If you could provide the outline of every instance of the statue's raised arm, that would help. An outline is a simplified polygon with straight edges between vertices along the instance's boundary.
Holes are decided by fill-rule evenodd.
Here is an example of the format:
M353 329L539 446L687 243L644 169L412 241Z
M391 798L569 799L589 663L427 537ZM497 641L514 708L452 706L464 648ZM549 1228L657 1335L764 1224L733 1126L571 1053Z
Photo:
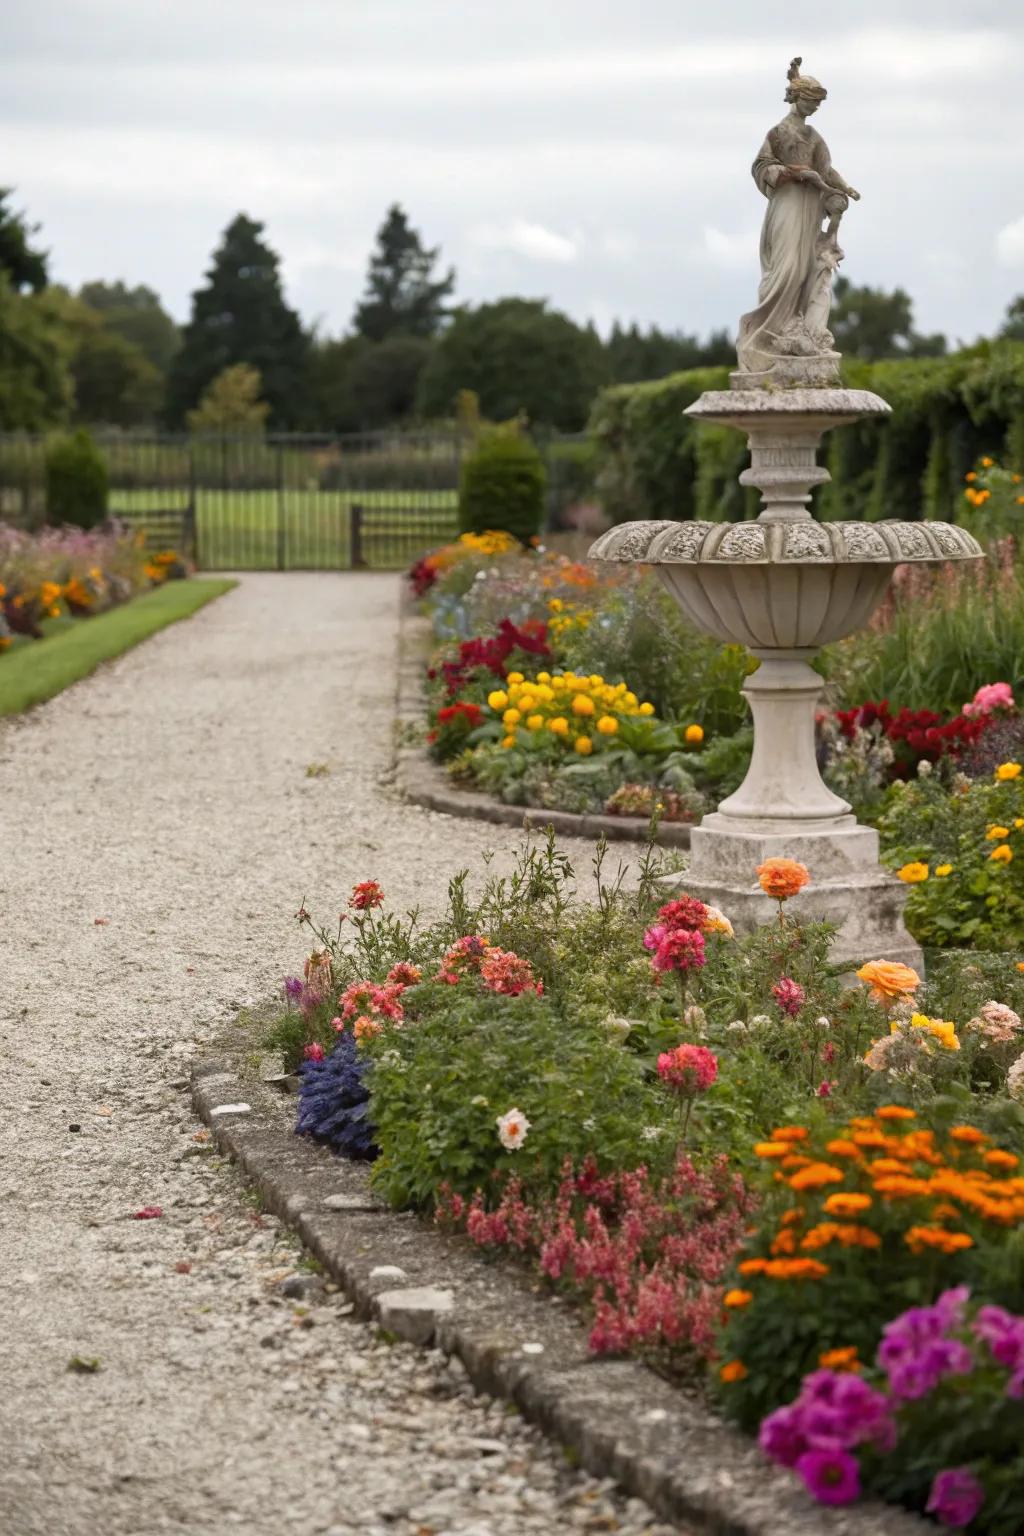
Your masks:
M762 229L760 252L762 276L756 309L742 317L738 342L739 369L735 379L742 387L826 387L839 383L839 357L828 325L833 275L843 256L838 240L839 223L850 202L861 195L833 168L827 144L808 120L828 94L815 78L800 73L800 57L790 63L786 96L790 111L767 135L751 169L755 183L769 202Z

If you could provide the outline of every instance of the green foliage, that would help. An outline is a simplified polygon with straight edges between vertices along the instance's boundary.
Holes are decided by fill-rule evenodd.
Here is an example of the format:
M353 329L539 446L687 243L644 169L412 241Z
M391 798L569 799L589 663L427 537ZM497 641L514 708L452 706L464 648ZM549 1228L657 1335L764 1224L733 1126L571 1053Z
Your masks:
M606 346L612 380L615 384L654 380L680 371L722 365L733 366L735 361L735 343L726 330L711 333L706 341L682 332L664 332L654 325L644 332L635 323L626 328L615 321Z
M608 378L608 362L602 342L594 329L578 327L567 315L548 309L545 301L505 298L495 302L458 309L438 341L420 382L420 409L424 415L438 417L452 414L459 391L469 389L477 393L482 414L490 420L505 421L524 415L530 424L574 432L583 428L595 394Z
M284 302L277 255L262 238L263 225L239 213L225 231L203 285L193 293L191 317L184 330L182 348L173 362L168 389L168 412L173 423L180 423L218 375L233 365L244 364L260 372L273 426L281 427L303 426L308 412L307 377L309 343L296 313Z
M539 534L543 519L546 476L541 456L529 439L512 430L500 430L484 435L474 451L463 460L459 496L460 531L481 533L490 530L505 530L525 544Z
M27 223L23 214L16 213L9 202L14 190L0 187L0 275L5 276L14 292L19 294L25 287L34 292L42 291L48 281L47 266L49 253L34 248L31 243L40 226Z
M163 381L158 371L139 348L102 324L84 332L73 357L71 368L75 391L77 418L90 424L128 427L151 423L157 418L163 400Z
M262 381L259 371L242 363L223 370L207 387L197 408L187 413L188 428L193 434L214 433L262 433L270 407L261 397Z
M359 429L370 431L410 418L416 409L418 382L431 354L431 342L424 336L395 333L378 342L363 347L353 361L351 371L351 386L358 415Z
M838 350L846 356L857 357L870 361L893 357L940 356L948 349L943 335L922 336L914 330L912 299L901 287L890 292L866 286L858 287L841 275L834 282L834 300L829 322Z
M446 316L446 302L454 289L455 273L451 268L444 277L434 280L433 273L440 249L425 249L418 233L410 225L401 205L393 204L377 234L377 246L371 258L365 296L356 309L354 323L358 334L377 343L396 336L430 338L439 330Z
M1024 949L1024 792L1021 779L957 781L951 787L935 775L906 784L893 784L878 821L884 860L894 870L915 862L927 866L928 878L912 884L905 914L909 928L922 944L936 948L973 945L980 949L1018 951Z
M79 300L102 316L106 330L141 351L160 375L166 375L179 348L181 339L179 328L163 307L157 294L144 284L130 287L122 281L110 282L97 280L83 284L78 293Z
M74 391L67 354L47 316L34 298L24 297L15 291L7 274L0 271L0 429L7 431L39 431L66 421L71 411Z
M443 1184L468 1197L478 1188L488 1190L501 1170L517 1173L527 1190L551 1190L566 1159L580 1155L580 1124L585 1122L603 1172L637 1166L649 1151L641 1132L656 1115L657 1095L652 1095L638 1059L598 1028L577 1028L567 1033L559 1011L543 998L479 996L462 987L432 990L432 1011L420 1004L415 1029L388 1032L384 1045L372 1044L372 1113L381 1155L373 1170L373 1184L396 1206L429 1206ZM496 1118L528 1103L530 1128L524 1147L512 1153L503 1149L496 1133Z
M361 426L361 405L355 389L355 367L373 345L360 335L332 339L314 339L311 348L309 364L310 416L319 429L341 433L358 432Z
M105 458L87 431L80 429L73 434L56 440L47 449L45 470L47 515L50 522L71 524L84 528L91 528L105 519L109 480Z

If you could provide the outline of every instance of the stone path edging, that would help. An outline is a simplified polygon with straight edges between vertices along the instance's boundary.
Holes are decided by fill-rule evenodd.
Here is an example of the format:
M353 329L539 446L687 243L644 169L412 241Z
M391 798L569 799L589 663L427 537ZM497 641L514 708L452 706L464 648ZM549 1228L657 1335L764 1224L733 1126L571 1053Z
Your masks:
M509 1400L598 1476L611 1476L666 1518L687 1522L714 1536L922 1536L935 1528L893 1507L871 1504L836 1510L813 1504L792 1475L768 1465L754 1444L714 1417L697 1398L671 1386L637 1361L599 1359L588 1354L584 1332L574 1312L511 1266L491 1264L465 1241L444 1235L411 1213L394 1212L373 1198L367 1169L293 1134L273 1090L240 1076L234 1057L198 1058L192 1065L192 1102L220 1148L241 1163L270 1209L291 1225L364 1317L372 1317L394 1334L460 1358L477 1390Z
M422 680L423 657L430 630L428 623L417 613L407 598L403 598L400 615L396 715L398 726L396 745L396 786L412 802L442 813L536 830L549 826L562 835L596 839L603 835L610 841L646 841L648 822L645 818L612 816L593 813L579 814L553 809L510 805L482 792L458 789L422 747L405 744L400 738L405 727L423 725ZM688 849L690 842L690 825L664 823L659 826L657 844Z

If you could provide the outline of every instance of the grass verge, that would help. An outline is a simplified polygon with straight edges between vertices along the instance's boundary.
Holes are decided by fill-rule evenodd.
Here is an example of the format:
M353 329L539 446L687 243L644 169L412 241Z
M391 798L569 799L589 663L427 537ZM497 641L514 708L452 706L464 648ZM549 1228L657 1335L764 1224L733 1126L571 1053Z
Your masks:
M0 661L0 717L16 714L51 698L94 671L102 662L115 658L159 630L190 615L237 584L230 580L189 579L171 582L102 615L75 622L70 628L17 648Z

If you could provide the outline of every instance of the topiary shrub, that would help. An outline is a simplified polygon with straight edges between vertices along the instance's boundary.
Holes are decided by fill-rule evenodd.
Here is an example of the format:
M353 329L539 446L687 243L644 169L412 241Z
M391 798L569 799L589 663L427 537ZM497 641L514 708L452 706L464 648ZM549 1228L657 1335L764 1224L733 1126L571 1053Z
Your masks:
M460 484L459 505L460 531L480 533L490 530L504 530L526 544L539 534L543 521L546 474L541 456L532 442L516 432L500 431L485 436L475 450L463 462Z
M102 522L106 517L109 477L105 459L87 430L80 429L72 435L57 440L47 450L45 465L47 518L50 522L71 524L83 528L90 528Z

